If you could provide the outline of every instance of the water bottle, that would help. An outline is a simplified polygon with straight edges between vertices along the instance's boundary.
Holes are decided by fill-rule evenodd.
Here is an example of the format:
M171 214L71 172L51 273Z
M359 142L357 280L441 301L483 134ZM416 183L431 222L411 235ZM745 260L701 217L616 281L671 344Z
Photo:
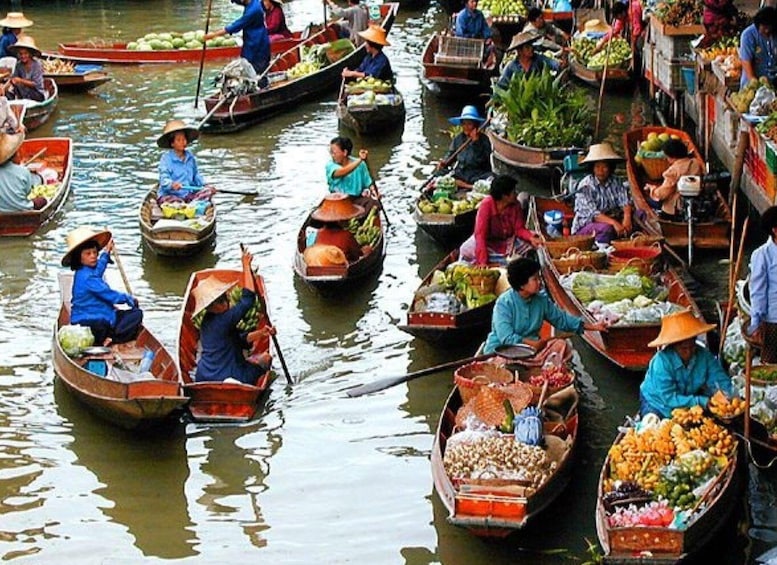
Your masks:
M139 366L139 373L149 372L155 355L154 352L149 349L145 349L142 359Z

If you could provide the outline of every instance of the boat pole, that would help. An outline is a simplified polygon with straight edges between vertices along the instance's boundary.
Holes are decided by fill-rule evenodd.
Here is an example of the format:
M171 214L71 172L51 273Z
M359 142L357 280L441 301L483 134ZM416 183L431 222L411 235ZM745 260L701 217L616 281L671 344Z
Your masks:
M204 67L205 58L206 54L206 49L207 45L205 41L203 42L201 57L198 76L196 92L194 106L195 110L198 106L198 102L200 91L201 83ZM211 14L212 0L209 0L208 5L206 18L205 33L206 35L208 33Z
M391 223L388 217L387 213L383 204L381 195L378 188L375 178L370 169L370 166L366 158L364 162L367 169L368 173L373 182L370 188L370 192L374 192L375 198L382 213L386 222L387 227L391 225Z
M731 316L733 308L732 304L734 299L736 280L739 275L742 260L749 222L749 216L747 216L744 221L735 265L731 274L727 308L724 317L723 325L721 329L721 337L719 347L719 355L722 353L726 338L726 332Z
M129 280L123 267L122 261L114 243L112 254L124 284L126 290L128 294L133 295L132 290L130 285Z
M598 139L600 129L600 125L604 93L607 75L610 52L610 48L614 38L612 35L606 44L605 53L605 58L600 87L598 103L597 104L597 110L594 134L594 140ZM610 34L612 32L612 26L614 22L610 24L611 26Z
M687 207L688 221L688 267L692 266L693 256L693 217L692 198L688 198L688 209Z

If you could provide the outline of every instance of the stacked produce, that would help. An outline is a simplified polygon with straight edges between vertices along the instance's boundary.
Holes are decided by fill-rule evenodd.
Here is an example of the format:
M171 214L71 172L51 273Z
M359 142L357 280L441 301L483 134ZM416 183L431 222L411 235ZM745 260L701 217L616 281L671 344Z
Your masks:
M491 125L497 133L506 135L509 140L515 143L538 148L581 146L586 143L591 131L590 123L593 115L588 97L583 90L562 84L561 77L555 77L546 69L541 73L514 75L507 89L494 88L494 114Z
M41 60L44 74L71 74L75 72L75 64L71 61L55 58L47 58Z
M586 36L582 34L578 34L572 41L571 51L575 59L581 64L586 66L590 69L596 70L601 69L605 66L605 60L608 67L614 68L623 66L631 59L632 53L629 43L624 38L617 37L609 42L609 53L606 47L594 55L593 51L597 44L597 40Z
M720 56L736 55L738 58L739 52L739 36L735 36L723 37L708 48L697 50L703 59L710 61L715 59Z
M362 221L356 218L351 219L348 225L348 230L352 232L357 242L360 246L368 245L372 247L376 246L381 236L381 230L379 220L377 217L377 207L373 207L368 214L366 218Z
M613 528L641 526L652 526L667 527L671 525L675 518L675 514L673 510L666 501L661 501L657 502L653 501L641 506L634 504L616 507L607 517L609 527Z
M598 40L583 34L576 34L573 38L570 47L571 54L577 62L583 65L587 65L598 42Z
M371 91L377 93L386 93L392 91L392 85L390 81L385 81L372 77L365 77L346 84L345 89L348 94L355 94L362 93L366 91Z
M415 309L423 311L456 314L464 310L483 306L494 301L497 297L494 291L496 283L500 276L500 270L472 266L462 263L453 263L447 267L445 271L434 271L430 285L418 292L424 298L415 302Z
M295 79L309 75L320 70L321 66L319 62L315 61L302 61L297 63L292 67L286 71L288 79Z
M479 201L470 200L465 196L452 195L452 198L440 198L433 200L429 200L424 198L419 199L418 206L419 211L424 214L430 214L434 213L455 215L467 212L477 208Z
M753 383L751 387L750 406L750 417L764 425L773 441L777 441L777 374L772 367L767 372L765 367L753 367L752 378L769 384ZM745 376L741 374L732 379L735 391L739 396L744 396L746 383ZM775 380L768 380L763 377L769 377Z
M516 22L520 19L519 16L525 17L528 13L528 9L522 0L481 0L477 6L481 11L489 13L497 23L501 22L505 23L512 22Z
M710 399L708 408L712 414L723 419L730 419L740 415L744 412L745 404L744 400L737 396L730 398L719 390Z
M48 184L44 184L38 185L33 186L27 196L27 200L33 200L38 197L43 197L47 200L51 200L56 194L60 187L60 183L52 183Z
M237 324L236 328L242 332L250 332L256 329L263 312L263 304L260 295L256 294L254 302L246 313ZM228 291L227 296L230 308L234 306L240 301L242 294L242 287L236 284ZM193 326L199 330L206 311L205 309L196 315L192 320Z
M669 26L683 26L700 24L702 20L704 4L695 0L663 0L657 4L653 12L657 19Z
M181 33L177 32L149 33L135 41L129 42L126 47L129 50L147 51L156 50L189 49L202 49L203 43L208 47L232 47L240 45L237 38L218 37L210 40L204 41L205 30L198 30Z
M771 89L768 79L765 76L760 79L754 79L748 82L745 87L730 95L729 99L735 110L740 113L749 113L751 104L754 100L759 89L763 87Z

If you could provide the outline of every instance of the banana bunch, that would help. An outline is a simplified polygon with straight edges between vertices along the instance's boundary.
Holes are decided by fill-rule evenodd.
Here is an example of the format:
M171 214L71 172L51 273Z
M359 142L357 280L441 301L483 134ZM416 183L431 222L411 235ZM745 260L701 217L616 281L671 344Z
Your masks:
M380 239L381 233L379 222L377 222L377 207L373 207L363 222L359 222L356 218L350 220L348 226L348 230L354 234L356 240L359 245L367 245L374 247Z
M52 59L44 59L41 61L44 73L49 74L69 74L75 72L75 64L71 61L67 61L62 59L54 58Z
M253 304L236 326L237 329L242 332L249 332L255 330L257 326L262 313L262 306L259 295L257 294ZM235 285L229 292L228 296L230 307L232 307L240 301L242 294L242 287Z
M54 183L52 184L45 184L33 186L27 196L27 200L33 200L38 197L43 197L47 200L51 200L57 192L59 187L59 183Z

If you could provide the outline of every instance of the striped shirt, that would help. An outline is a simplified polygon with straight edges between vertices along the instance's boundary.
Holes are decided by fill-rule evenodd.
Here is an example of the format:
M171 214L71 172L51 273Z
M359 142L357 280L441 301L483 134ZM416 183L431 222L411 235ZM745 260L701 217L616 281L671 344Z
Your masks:
M583 227L593 222L596 216L601 213L605 213L616 208L622 208L632 203L630 192L621 179L614 175L609 177L603 184L598 181L594 174L589 174L578 183L574 208L575 214L572 226L572 233L574 234Z

